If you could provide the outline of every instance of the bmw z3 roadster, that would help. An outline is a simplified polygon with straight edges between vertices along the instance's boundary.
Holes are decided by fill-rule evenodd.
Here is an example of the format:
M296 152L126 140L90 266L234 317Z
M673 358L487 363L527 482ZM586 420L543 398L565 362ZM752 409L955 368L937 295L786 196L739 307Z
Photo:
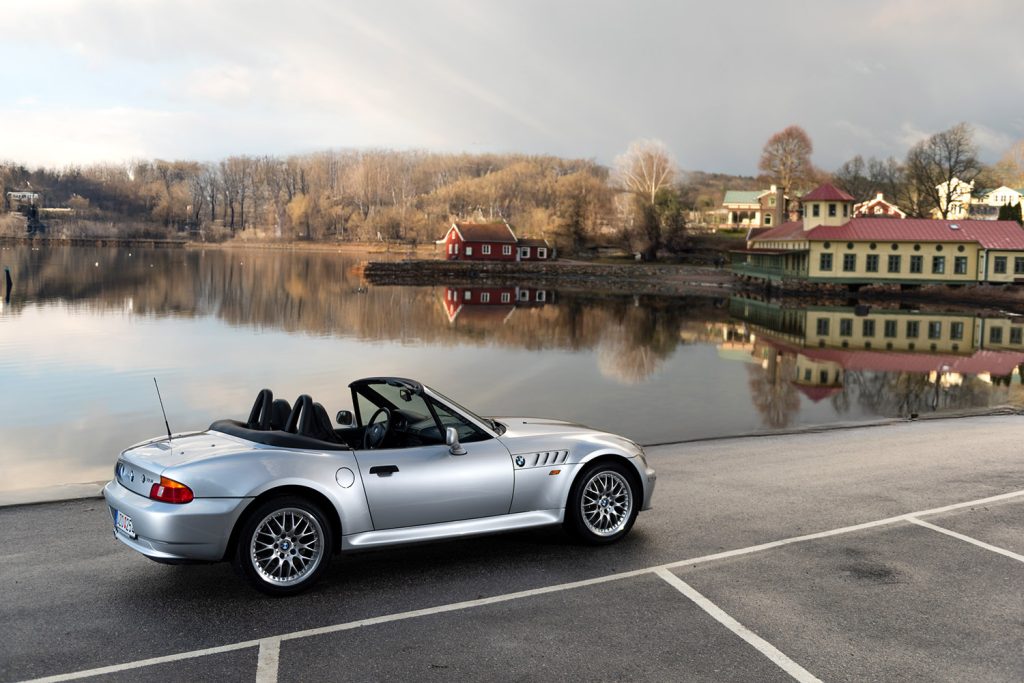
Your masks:
M384 377L358 380L350 385L353 409L337 412L335 429L324 407L304 394L291 405L265 389L260 392L246 421L217 420L207 430L146 440L122 452L104 492L117 539L153 560L168 563L230 561L255 588L276 596L305 590L323 575L335 553L561 524L585 544L609 544L628 534L640 510L649 509L656 478L639 445L620 436L549 418L482 418L430 388L412 380Z

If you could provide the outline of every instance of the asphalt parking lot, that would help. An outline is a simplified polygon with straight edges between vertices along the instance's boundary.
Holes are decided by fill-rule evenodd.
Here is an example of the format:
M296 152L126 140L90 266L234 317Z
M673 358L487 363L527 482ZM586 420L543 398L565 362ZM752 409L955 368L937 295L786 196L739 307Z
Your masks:
M285 681L347 679L640 680L774 681L950 680L1021 681L1024 670L1024 417L1004 416L909 423L807 434L723 440L649 448L649 458L659 474L654 509L642 514L631 536L615 546L595 549L573 545L556 529L354 555L336 560L329 576L309 593L290 599L269 599L249 589L226 565L170 567L150 562L113 540L103 501L91 500L0 508L0 576L0 680L134 680L171 677L194 680Z

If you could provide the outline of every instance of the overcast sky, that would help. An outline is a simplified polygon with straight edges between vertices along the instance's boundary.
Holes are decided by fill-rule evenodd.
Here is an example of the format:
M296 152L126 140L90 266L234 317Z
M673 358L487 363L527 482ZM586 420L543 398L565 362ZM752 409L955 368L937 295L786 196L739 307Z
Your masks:
M683 168L753 174L765 139L790 123L804 126L815 144L814 162L829 171L854 154L902 157L912 142L963 120L973 124L984 159L992 161L1024 133L1024 21L1020 0L880 0L812 1L496 0L438 1L246 0L22 0L0 10L0 59L5 66L0 91L0 158L47 166L148 157L212 160L233 154L284 154L342 147L421 148L448 151L511 151L591 158L608 164L636 138L661 138Z

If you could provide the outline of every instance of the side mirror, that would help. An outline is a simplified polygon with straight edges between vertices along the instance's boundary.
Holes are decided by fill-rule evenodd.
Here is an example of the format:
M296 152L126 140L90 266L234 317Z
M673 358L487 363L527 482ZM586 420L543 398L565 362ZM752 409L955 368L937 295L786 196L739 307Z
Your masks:
M462 447L459 441L458 430L454 427L448 427L446 430L446 443L449 447L450 453L454 455L463 455L467 453L466 449Z
M336 418L336 422L341 426L347 427L353 425L353 415L351 411L346 410L342 410L337 413Z

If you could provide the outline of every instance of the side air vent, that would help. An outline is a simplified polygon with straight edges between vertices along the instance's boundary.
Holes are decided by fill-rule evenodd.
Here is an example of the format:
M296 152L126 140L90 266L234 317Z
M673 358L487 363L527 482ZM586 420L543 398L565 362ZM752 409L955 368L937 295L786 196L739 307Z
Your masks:
M568 450L562 450L558 451L549 451L533 454L531 466L541 466L561 464L566 461L568 454Z

